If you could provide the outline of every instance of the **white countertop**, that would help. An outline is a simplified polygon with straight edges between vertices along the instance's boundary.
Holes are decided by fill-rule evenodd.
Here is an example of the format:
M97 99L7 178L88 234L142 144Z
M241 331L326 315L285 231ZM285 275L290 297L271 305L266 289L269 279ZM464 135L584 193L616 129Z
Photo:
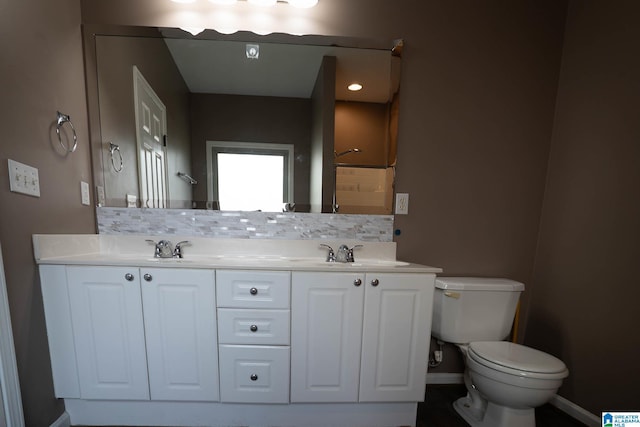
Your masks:
M304 271L340 271L440 273L440 268L404 262L396 260L396 242L366 242L347 240L298 240L203 238L199 237L130 235L126 236L96 235L33 235L35 261L40 264L131 266L148 267L281 270ZM191 243L183 248L183 258L154 258L154 245L147 242L147 239L157 241L162 239L169 240L174 244L186 240ZM322 244L330 245L336 252L341 243L351 247L358 245L364 245L354 250L355 263L326 262L327 249L320 246Z

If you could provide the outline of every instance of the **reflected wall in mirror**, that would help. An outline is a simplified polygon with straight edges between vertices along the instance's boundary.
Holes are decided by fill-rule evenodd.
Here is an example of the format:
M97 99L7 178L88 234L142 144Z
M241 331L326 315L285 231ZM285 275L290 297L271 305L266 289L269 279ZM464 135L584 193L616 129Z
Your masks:
M242 147L239 154L266 156L270 145L291 146L293 155L283 170L282 207L302 212L328 212L390 214L397 139L397 109L400 57L391 49L373 48L336 46L335 39L240 34L225 36L208 31L195 38L178 29L134 28L126 27L96 29L85 26L85 48L93 160L96 184L104 189L103 206L123 206L220 209L218 163L214 146L260 147L251 152ZM135 68L165 108L165 125L161 124L147 103L134 97ZM244 182L263 181L266 173L242 165ZM354 81L364 85L362 91L352 92L345 88ZM249 44L258 45L258 58L248 58ZM117 163L119 168L114 167L112 144L119 146Z

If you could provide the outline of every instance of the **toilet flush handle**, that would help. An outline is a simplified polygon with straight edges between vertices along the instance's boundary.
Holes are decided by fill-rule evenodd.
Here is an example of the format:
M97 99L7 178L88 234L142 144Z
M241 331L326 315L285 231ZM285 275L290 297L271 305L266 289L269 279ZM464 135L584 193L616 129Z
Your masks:
M459 292L446 291L445 290L444 295L451 298L458 299L462 296L461 295Z

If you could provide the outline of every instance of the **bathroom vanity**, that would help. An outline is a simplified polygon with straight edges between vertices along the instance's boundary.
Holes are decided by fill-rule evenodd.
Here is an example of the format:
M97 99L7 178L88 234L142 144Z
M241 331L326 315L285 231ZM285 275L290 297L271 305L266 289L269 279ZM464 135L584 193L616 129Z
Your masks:
M147 236L64 235L35 235L34 254L39 266L56 396L64 399L72 424L97 425L265 426L269 425L318 426L382 426L415 425L417 402L424 400L435 275L441 269L395 261L395 243L219 239L191 238L182 258L156 259ZM363 244L355 253L355 263L329 263L320 242L331 246Z

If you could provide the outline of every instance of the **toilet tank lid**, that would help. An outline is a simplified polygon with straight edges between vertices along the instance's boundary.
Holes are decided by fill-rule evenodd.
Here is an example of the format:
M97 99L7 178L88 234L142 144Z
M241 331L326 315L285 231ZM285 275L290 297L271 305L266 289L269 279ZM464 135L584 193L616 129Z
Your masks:
M435 281L435 285L436 289L451 290L490 291L520 292L524 290L524 284L513 280L500 278L463 277L437 277Z

